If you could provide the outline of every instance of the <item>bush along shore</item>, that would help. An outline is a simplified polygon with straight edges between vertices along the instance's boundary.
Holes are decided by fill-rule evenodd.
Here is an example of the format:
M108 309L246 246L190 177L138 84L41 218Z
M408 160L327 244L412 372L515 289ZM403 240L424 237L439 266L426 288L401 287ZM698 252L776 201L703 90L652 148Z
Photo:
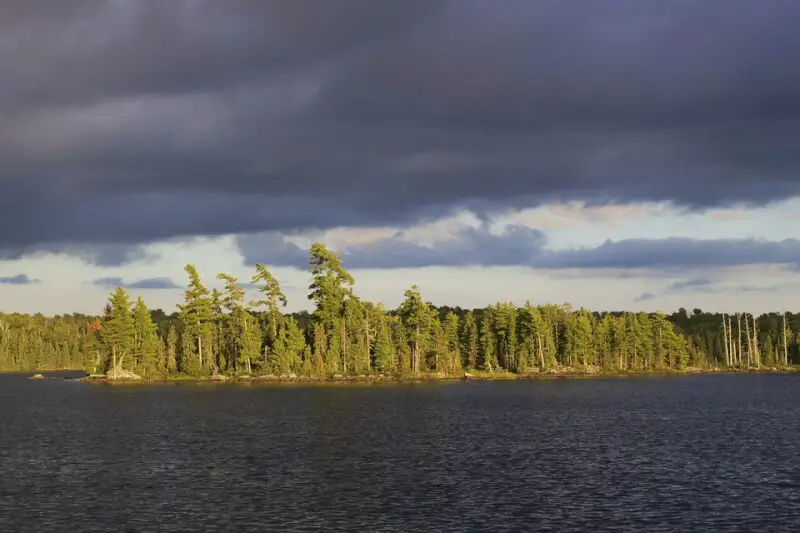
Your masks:
M309 295L314 312L285 313L286 299L278 281L264 265L257 265L250 283L257 288L258 298L248 302L243 283L224 272L216 276L220 288L208 289L194 265L185 265L189 283L177 312L151 311L140 296L134 302L123 287L113 290L100 316L68 315L49 317L0 313L0 370L31 370L49 368L85 369L91 380L118 382L176 380L249 381L367 381L409 379L508 379L516 378L728 371L782 371L800 362L800 314L770 313L758 316L745 312L725 314L681 309L671 314L637 312L596 312L566 304L498 303L479 310L433 306L424 299L418 287L411 285L396 310L360 298L354 289L355 281L336 254L317 242L309 251Z
M465 372L461 374L423 373L418 375L402 374L387 375L381 374L357 375L306 376L294 374L274 375L229 375L219 374L202 377L177 374L150 377L146 379L134 374L123 377L103 374L89 375L81 379L88 382L99 383L128 384L210 383L227 384L290 384L305 383L310 384L385 383L435 382L456 381L541 380L551 379L614 378L656 376L674 376L696 374L743 373L789 373L800 372L800 367L795 365L782 367L767 367L744 369L710 368L705 369L689 368L680 370L642 371L604 371L596 368L574 369L570 368L552 369L541 372L514 373L502 371L492 372Z

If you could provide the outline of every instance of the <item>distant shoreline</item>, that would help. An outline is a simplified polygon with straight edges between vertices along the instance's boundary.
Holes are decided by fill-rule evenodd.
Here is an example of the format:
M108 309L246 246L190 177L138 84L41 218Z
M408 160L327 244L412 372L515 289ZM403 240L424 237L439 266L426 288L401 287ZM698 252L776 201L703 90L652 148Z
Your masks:
M731 369L725 368L647 371L586 371L571 369L516 374L507 372L483 372L451 375L441 374L406 375L402 376L386 375L370 375L350 376L338 375L321 378L316 378L301 376L224 376L220 375L204 377L178 376L135 379L114 379L103 376L87 376L62 379L78 380L90 383L121 384L160 384L203 383L229 385L268 384L336 384L359 383L399 383L465 381L494 381L613 378L682 376L704 374L787 374L800 372L800 367L764 367L760 369ZM71 372L68 370L50 371L44 369L40 372Z

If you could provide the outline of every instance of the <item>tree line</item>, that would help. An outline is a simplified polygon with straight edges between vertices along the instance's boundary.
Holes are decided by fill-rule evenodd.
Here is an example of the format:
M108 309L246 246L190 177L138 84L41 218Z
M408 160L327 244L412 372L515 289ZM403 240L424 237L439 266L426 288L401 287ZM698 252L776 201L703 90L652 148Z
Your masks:
M194 265L186 265L188 284L183 302L173 314L149 309L140 296L134 302L124 288L116 287L99 317L76 314L50 317L0 313L0 370L83 369L93 374L125 369L145 377L231 375L259 375L323 377L372 375L403 376L436 373L451 375L467 372L532 372L574 370L645 372L689 369L782 367L800 362L800 314L772 313L756 316L745 312L725 314L680 310L672 314L633 312L594 312L568 305L499 303L480 309L437 307L426 301L417 286L409 287L400 306L392 310L358 297L354 290L355 281L336 253L316 242L309 251L310 295L314 312L284 313L287 300L276 277L259 263L250 282L257 287L259 298L247 302L244 284L230 274L218 273L223 289L208 289Z

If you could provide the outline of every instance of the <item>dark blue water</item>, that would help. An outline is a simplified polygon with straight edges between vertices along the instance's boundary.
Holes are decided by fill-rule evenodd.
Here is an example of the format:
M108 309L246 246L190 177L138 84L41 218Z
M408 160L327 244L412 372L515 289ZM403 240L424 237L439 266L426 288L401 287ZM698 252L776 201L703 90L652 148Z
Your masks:
M0 532L135 531L722 531L800 531L800 375L721 375L656 378L350 386L236 386L202 385L112 386L60 380L28 381L25 376L1 375L0 380Z

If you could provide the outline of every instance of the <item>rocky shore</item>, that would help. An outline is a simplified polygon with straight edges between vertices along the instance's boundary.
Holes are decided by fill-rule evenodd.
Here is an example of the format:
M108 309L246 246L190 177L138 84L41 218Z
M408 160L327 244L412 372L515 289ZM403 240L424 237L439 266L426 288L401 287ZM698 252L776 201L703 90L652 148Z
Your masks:
M758 373L791 373L800 371L799 367L763 367L759 369L689 368L683 370L645 371L605 371L597 367L578 368L560 367L541 371L535 371L517 374L503 371L493 372L467 372L456 374L432 373L416 375L391 375L387 374L353 375L335 374L324 378L303 376L292 373L279 375L245 375L233 376L217 374L206 377L177 376L145 378L128 371L119 371L112 375L90 375L80 379L90 382L115 383L205 383L233 384L274 383L356 383L397 382L450 381L464 380L469 381L536 379L567 379L666 376L677 376L695 374Z

